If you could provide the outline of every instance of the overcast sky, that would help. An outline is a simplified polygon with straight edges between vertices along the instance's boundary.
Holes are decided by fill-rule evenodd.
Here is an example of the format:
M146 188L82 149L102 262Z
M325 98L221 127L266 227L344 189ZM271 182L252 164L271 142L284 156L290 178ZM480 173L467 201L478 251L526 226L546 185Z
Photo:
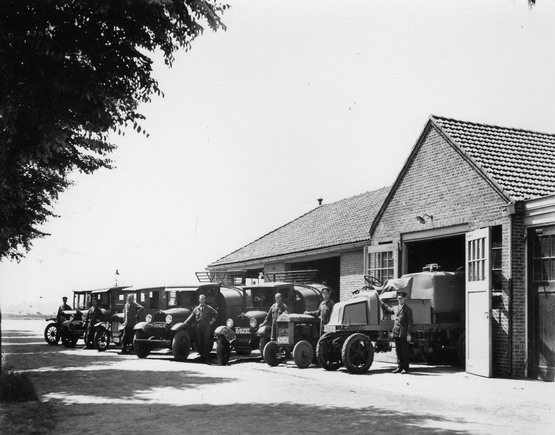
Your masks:
M138 286L195 283L194 272L316 207L319 196L327 203L392 184L431 114L469 121L555 133L555 8L552 1L542 0L531 11L525 0L471 1L372 1L230 0L231 8L224 16L228 31L201 35L190 52L178 54L172 70L159 63L154 72L165 95L142 108L150 138L132 132L113 138L119 148L112 156L117 168L87 176L75 175L75 184L61 196L55 210L59 217L41 228L52 236L37 241L24 261L0 263L0 292L3 312L15 306L54 311L63 295L71 296L73 290L109 287L115 283L115 271L119 269L118 283Z

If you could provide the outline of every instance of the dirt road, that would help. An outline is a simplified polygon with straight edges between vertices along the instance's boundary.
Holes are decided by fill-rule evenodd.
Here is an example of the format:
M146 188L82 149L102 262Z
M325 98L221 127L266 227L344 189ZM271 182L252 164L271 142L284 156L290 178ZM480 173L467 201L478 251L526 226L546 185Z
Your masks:
M55 433L79 434L266 433L552 433L554 422L555 384L535 381L479 378L450 367L415 365L411 375L393 375L393 364L375 362L366 375L350 375L342 369L336 372L327 372L318 367L299 369L291 363L272 368L259 360L257 351L249 358L232 360L229 366L206 365L191 361L179 364L167 353L151 354L145 361L133 356L119 356L114 348L102 354L92 350L67 349L62 346L48 346L41 337L45 323L35 321L2 321L4 361L32 377L42 401L48 401L52 406L56 423Z

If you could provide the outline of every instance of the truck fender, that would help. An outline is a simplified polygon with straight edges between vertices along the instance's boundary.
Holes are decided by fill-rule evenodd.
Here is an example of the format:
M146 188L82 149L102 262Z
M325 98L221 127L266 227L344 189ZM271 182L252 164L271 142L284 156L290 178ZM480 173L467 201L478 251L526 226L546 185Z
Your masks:
M258 335L256 336L262 337L266 335L270 335L269 333L269 329L267 325L265 325L260 327L259 327L256 334ZM268 333L267 331L268 329Z
M148 323L143 321L136 324L133 328L134 331L138 331L139 330L144 331Z
M178 323L174 325L173 325L171 329L171 330L173 334L171 335L173 335L180 331L184 330L188 330L190 327L190 326L184 323Z
M222 326L217 327L214 332L214 338L218 338L219 336L223 336L229 343L233 342L236 338L236 335L234 331L230 328L224 325L220 325Z
M96 329L100 327L104 327L106 330L110 330L111 329L111 325L110 322L99 322L95 324L94 327Z

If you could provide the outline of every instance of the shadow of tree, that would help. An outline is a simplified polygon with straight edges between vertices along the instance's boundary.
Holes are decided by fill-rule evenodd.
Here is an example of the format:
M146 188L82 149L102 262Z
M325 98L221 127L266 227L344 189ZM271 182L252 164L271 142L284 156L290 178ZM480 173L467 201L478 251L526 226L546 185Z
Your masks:
M97 433L98 429L94 427L94 421L99 415L103 415L103 421L108 421L117 414L121 416L116 424L112 419L110 426L110 433L162 433L167 434L198 433L255 434L263 433L274 434L290 434L294 433L313 434L341 433L368 434L374 433L415 434L447 433L462 434L470 432L461 428L465 421L445 419L435 415L407 413L399 410L387 410L371 406L356 409L331 406L294 404L295 403L208 405L204 404L181 406L143 404L117 405L107 412L105 406L92 404L67 406L54 402L58 423L56 432L66 432L70 427L71 416L78 414L81 419L90 419L91 425L80 425L79 434ZM133 432L125 423L133 424Z

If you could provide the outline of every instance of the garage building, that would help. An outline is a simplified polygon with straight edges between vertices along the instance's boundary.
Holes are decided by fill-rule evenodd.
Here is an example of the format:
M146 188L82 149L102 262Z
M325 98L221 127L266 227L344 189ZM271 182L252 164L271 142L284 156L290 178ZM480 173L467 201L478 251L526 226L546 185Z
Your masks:
M464 270L466 282L466 371L484 376L529 377L553 380L555 372L555 183L555 135L461 121L431 115L393 186L322 206L210 265L211 270L255 269L267 271L315 268L325 270L323 277L345 298L362 285L364 273L384 279L422 270L427 264L436 263L448 271Z

